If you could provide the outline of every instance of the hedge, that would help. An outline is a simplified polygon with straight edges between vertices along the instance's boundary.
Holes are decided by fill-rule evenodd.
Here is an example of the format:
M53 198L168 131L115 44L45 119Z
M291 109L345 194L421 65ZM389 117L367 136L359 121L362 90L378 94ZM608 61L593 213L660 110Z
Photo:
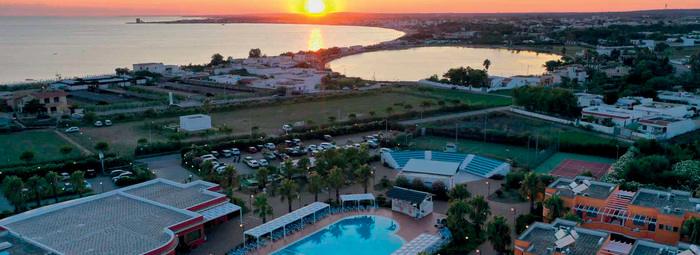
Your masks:
M47 172L52 171L57 173L66 172L69 174L79 170L84 171L87 169L94 169L98 171L102 169L101 163L97 155L80 160L74 161L67 161L60 163L51 163L39 165L26 166L22 166L10 168L4 168L0 174L0 180L4 179L7 176L15 175L25 180L35 175L44 176ZM123 157L109 157L104 159L105 168L118 167L128 165L132 162L129 158Z

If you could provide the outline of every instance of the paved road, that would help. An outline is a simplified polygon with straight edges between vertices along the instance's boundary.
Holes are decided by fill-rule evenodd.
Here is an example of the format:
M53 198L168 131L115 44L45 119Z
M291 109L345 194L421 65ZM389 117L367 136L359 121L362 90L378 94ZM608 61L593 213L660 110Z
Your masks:
M505 106L503 107L499 107L480 110L474 111L465 112L453 114L443 115L438 116L412 120L402 121L398 123L406 125L411 125L423 123L432 122L443 120L459 118L483 114L493 112L501 111L505 111L509 109L509 106Z

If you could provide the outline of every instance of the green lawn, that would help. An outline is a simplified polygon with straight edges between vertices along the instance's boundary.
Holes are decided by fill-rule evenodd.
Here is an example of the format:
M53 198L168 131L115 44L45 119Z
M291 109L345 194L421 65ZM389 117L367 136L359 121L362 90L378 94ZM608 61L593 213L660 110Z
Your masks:
M691 47L671 47L665 50L662 54L667 56L671 59L679 59L687 56L691 56L700 53L700 46L693 46Z
M512 91L514 90L510 89L508 90L501 90L489 92L489 94L495 94L499 95L510 96L512 95Z
M418 89L414 89L413 88L414 92L421 93L425 94L427 96L431 96L441 98L446 100L455 99L459 99L466 104L468 102L472 104L490 104L498 106L504 106L512 104L512 99L510 98L494 95L467 92L455 90L442 89L434 88L430 88L426 91L422 91ZM446 103L450 104L449 102Z
M508 158L514 159L523 164L527 163L527 159L528 151L527 147L516 146L476 141L461 139L463 140L458 140L457 146L458 148L458 152L476 154L501 160ZM453 143L454 139L432 136L423 136L413 140L417 149L433 150L438 151L443 151L447 142ZM534 162L534 156L535 152L534 148L530 148L530 160Z
M52 131L48 130L36 130L34 131L26 131L0 135L0 165L4 165L8 164L8 159L10 164L23 163L19 158L22 152L27 151L34 151L36 156L34 162L58 159L62 157L59 151L59 148L64 145L71 145ZM79 149L75 148L73 152L70 156L79 156L80 154Z
M386 116L385 109L390 106L394 108L396 113L406 112L401 105L393 105L397 103L412 104L414 111L420 111L419 103L427 98L397 93L386 93L386 94L330 100L324 101L281 105L214 113L210 114L212 118L212 125L216 127L225 125L234 128L234 134L241 134L248 133L250 126L259 126L262 132L273 134L281 133L281 127L286 124L290 124L294 122L311 120L316 124L327 124L329 116L340 116L339 120L347 120L350 113L356 113L359 119L369 117L369 111L375 111L378 116ZM149 131L143 127L145 121L121 123L110 127L83 127L81 133L71 134L74 139L91 150L98 141L107 141L116 152L132 154L139 138L149 138ZM151 133L152 141L167 141L170 132L155 131ZM164 118L153 120L159 123L179 124L179 118Z

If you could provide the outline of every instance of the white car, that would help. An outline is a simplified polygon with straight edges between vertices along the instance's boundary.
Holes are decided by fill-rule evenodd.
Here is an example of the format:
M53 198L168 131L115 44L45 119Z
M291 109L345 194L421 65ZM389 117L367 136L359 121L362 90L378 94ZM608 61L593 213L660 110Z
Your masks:
M94 124L94 126L98 127L102 127L103 125L104 124L100 121L96 121Z
M218 173L222 173L226 171L226 167L228 166L218 166L220 167L216 167L215 169Z
M65 130L66 133L70 133L79 132L80 130L80 128L78 127L71 127Z
M105 120L104 123L105 126L111 126L112 124L111 120Z
M316 145L309 145L307 148L308 151L310 152L316 150L318 150L318 146Z
M267 143L263 146L266 148L270 150L275 150L275 145L272 143Z
M321 148L326 149L334 149L336 146L330 143L321 143L320 146Z
M82 119L84 116L81 114L75 113L71 115L71 118Z
M130 172L127 172L123 173L116 177L113 177L112 180L114 183L118 182L119 180L123 178L134 177L134 174Z
M231 157L232 155L230 150L222 150L222 153L223 157Z
M283 125L282 127L283 131L287 132L291 132L292 130L292 126L288 125Z
M357 143L352 146L357 149L361 149L361 144Z
M236 148L233 148L229 151L231 151L231 154L235 156L240 155L240 150Z
M258 165L261 166L268 166L269 164L267 160L265 159L261 159L258 161Z
M258 161L254 160L249 160L247 161L246 162L246 163L249 167L254 168L258 168L260 166Z
M61 181L66 181L70 180L70 174L66 172L62 172L61 174L60 172L60 178L63 180Z

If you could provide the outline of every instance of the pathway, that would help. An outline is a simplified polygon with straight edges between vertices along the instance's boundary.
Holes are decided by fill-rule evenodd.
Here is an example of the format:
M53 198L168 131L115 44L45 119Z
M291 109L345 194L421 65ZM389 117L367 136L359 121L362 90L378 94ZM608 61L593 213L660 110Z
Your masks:
M59 136L71 144L76 148L77 148L85 154L89 156L93 154L93 152L89 150L85 147L74 140L63 133L55 129L53 131Z
M491 108L481 110L465 112L458 113L425 118L412 120L402 121L398 123L405 125L413 125L422 123L433 122L443 120L459 118L471 116L484 114L492 112L503 111L508 110L510 106L505 106L501 107Z

